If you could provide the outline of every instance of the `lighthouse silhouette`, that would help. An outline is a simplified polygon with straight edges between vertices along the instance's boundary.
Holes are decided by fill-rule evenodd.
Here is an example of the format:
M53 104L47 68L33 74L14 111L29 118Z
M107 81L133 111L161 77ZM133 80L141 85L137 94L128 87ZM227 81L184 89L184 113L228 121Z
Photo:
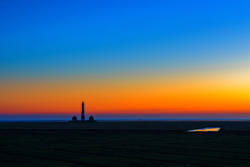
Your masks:
M82 108L81 117L81 121L85 121L85 113L84 102L82 100Z

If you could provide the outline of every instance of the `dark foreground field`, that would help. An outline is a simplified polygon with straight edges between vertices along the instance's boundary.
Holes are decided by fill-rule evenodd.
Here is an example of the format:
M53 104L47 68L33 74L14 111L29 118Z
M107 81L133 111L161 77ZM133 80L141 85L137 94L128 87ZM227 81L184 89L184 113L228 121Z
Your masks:
M160 167L158 166L181 167L185 166L190 167L194 166L211 167L250 166L250 122L98 122L94 123L0 123L0 167L37 167L41 166L50 167L63 167L94 166L98 167L111 166L145 166L143 167L151 166ZM206 127L208 126L219 126L224 129L219 133L212 133L204 134L198 133L192 134L184 132L189 129Z

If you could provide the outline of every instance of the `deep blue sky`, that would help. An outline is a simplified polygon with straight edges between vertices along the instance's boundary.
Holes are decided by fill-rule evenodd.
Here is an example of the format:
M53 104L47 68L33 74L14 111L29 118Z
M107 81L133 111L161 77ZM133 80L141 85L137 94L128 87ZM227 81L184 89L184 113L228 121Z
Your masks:
M38 77L55 76L89 75L97 73L104 73L108 75L113 71L130 72L135 70L152 69L158 67L174 69L210 64L226 61L234 61L235 57L229 54L236 51L247 49L250 29L250 1L213 0L203 1L198 0L180 1L176 0L168 1L97 1L93 0L87 1L54 1L34 0L14 1L1 0L0 5L0 72L0 77ZM217 56L221 51L224 55Z

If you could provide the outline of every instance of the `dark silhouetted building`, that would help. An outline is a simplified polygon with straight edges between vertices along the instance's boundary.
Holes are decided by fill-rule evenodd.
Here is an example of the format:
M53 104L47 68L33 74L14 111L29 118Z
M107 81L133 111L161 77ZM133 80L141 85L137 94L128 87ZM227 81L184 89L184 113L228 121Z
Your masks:
M82 102L82 108L81 117L81 121L85 121L85 113L84 102Z
M75 116L73 116L72 119L72 121L77 121L77 117Z
M95 122L94 117L91 115L89 118L89 122Z

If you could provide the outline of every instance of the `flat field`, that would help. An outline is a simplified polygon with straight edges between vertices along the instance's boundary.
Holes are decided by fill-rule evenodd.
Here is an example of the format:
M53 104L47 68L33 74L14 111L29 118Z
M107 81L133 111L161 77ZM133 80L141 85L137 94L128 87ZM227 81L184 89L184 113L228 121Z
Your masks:
M0 166L3 167L63 167L82 167L87 166L92 167L127 166L132 167L141 166L146 167L153 166L157 167L161 166L178 167L237 167L241 166L245 167L250 166L250 122L223 122L219 121L215 122L183 122L179 121L173 122L140 122L106 122L84 123L55 122L45 123L0 123ZM222 127L222 131L218 133L187 133L186 130L190 129L208 127L215 127Z

